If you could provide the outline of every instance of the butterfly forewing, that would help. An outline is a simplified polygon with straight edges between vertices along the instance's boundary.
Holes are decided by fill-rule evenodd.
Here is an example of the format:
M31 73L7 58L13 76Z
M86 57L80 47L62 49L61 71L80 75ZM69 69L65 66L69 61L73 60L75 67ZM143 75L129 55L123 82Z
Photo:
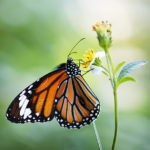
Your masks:
M21 92L13 101L8 108L6 115L9 121L16 123L35 122L43 122L52 120L54 116L54 108L53 106L57 89L59 84L68 76L65 71L65 68L60 68L60 66L57 70L52 72L48 74L36 81Z

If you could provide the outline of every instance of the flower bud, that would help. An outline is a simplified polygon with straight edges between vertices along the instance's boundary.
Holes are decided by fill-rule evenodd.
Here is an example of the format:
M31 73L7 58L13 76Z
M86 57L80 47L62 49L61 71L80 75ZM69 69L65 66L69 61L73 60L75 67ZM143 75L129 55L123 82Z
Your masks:
M102 21L101 23L97 22L94 26L93 24L93 30L96 31L98 40L99 41L99 45L104 49L106 50L107 49L110 47L111 47L112 43L112 37L111 24L108 24L107 20L106 22Z

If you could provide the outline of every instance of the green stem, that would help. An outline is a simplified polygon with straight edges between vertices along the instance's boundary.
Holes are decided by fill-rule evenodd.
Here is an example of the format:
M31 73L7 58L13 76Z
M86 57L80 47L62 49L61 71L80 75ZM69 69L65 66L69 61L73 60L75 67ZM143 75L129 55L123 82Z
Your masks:
M110 79L110 80L112 87L114 87L113 84L112 80L113 82L112 77L112 75L110 67L110 63L108 54L105 50L106 59L108 67L108 71Z
M116 84L115 74L113 65L111 57L108 50L107 49L107 54L108 60L112 70L111 69L112 73L112 77L113 76L112 80L113 84L113 90L115 88Z
M114 136L113 140L112 149L113 150L115 149L116 139L117 139L118 127L118 114L117 101L117 91L115 87L114 92L114 99L115 113L115 129Z
M107 48L105 50L107 63L108 67L108 69L109 73L112 86L113 90L114 98L114 106L115 120L115 129L113 141L112 148L112 150L116 149L115 148L116 142L118 130L118 115L117 100L117 85L115 75L114 69L111 57ZM111 70L110 68L111 66Z
M95 121L93 121L93 125L95 133L99 147L99 150L102 150L102 146L98 132L96 126Z

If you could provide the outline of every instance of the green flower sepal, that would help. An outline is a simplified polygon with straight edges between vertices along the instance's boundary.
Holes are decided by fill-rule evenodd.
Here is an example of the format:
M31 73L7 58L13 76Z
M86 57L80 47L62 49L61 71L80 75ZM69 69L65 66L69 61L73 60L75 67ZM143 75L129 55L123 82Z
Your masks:
M98 58L100 57L96 57L95 60L92 65L94 65L100 67L102 66L102 61Z

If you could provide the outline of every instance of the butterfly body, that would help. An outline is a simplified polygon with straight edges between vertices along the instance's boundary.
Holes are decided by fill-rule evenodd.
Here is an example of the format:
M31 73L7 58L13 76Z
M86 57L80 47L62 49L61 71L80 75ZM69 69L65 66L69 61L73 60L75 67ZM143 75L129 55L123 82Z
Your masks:
M38 122L42 122L51 121L55 117L59 123L61 127L72 128L80 128L85 125L89 124L96 119L98 115L100 110L100 106L99 101L86 82L81 75L81 71L78 65L74 63L72 58L68 58L67 63L62 64L55 70L42 77L30 85L19 94L13 101L8 108L6 114L7 119L15 123Z

